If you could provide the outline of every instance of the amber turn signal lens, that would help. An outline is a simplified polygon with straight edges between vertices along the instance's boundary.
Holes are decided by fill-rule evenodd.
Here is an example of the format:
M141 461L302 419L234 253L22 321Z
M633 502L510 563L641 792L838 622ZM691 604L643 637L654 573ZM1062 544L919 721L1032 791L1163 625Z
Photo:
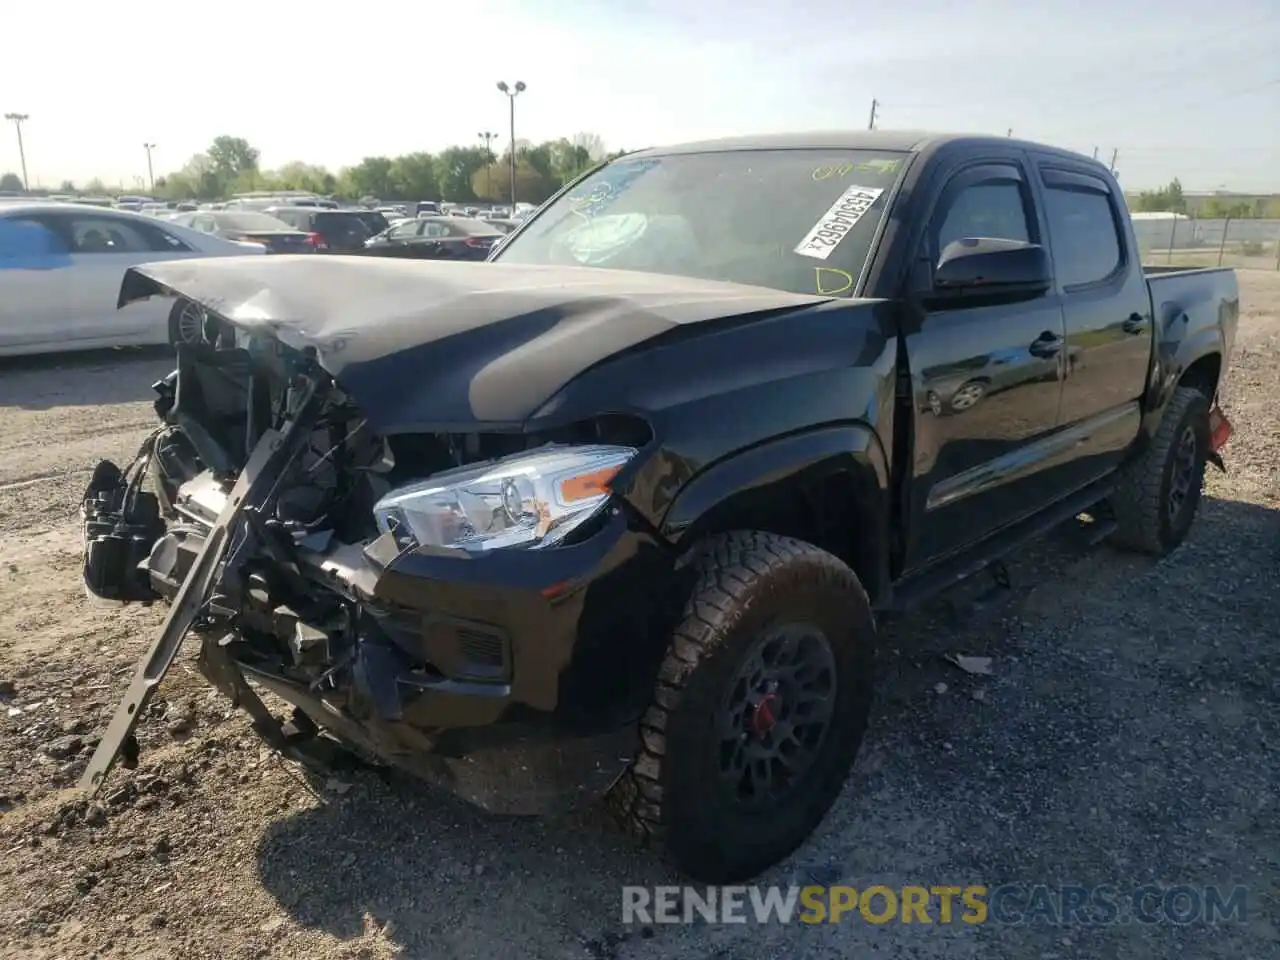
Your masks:
M567 478L560 482L560 491L565 503L571 503L600 496L609 491L608 482L620 471L620 466L611 466L600 470Z

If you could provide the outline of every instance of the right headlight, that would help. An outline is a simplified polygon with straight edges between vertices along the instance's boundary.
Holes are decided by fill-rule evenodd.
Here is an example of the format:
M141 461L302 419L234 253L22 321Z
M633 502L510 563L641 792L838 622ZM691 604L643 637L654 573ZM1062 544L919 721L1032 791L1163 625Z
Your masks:
M535 548L553 545L602 509L610 498L609 482L638 451L631 447L597 445L553 446L477 465L453 469L391 491L372 508L380 532L392 532L400 543L459 548L477 552L506 548Z

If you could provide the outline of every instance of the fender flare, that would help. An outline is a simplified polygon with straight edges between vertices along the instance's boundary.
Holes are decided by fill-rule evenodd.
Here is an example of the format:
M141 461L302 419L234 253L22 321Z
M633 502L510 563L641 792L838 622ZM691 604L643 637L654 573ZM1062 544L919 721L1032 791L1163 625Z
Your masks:
M661 535L679 548L695 541L714 525L717 509L750 494L767 496L770 488L824 480L830 476L844 474L853 481L859 543L859 575L874 581L864 584L872 598L888 585L889 519L890 503L888 459L876 430L864 421L826 426L780 437L729 455L703 468L684 484L661 519Z
M1166 312L1159 327L1159 357L1153 385L1152 400L1143 417L1143 432L1149 438L1157 430L1165 409L1184 373L1197 362L1209 355L1226 356L1226 347L1224 331L1220 323L1204 323L1193 326L1193 319L1183 308L1177 307Z

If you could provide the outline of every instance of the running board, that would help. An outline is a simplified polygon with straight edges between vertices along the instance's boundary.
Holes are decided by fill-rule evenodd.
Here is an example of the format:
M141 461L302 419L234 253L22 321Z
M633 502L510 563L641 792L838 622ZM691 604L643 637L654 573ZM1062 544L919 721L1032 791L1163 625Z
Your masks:
M1107 478L1082 489L1044 511L1005 527L959 553L942 559L894 584L890 601L881 610L888 614L901 614L952 588L976 574L991 570L997 586L989 592L992 596L1012 591L1002 564L995 568L1000 560L1029 541L1039 538L1086 512L1108 496L1114 488L1114 479ZM1099 542L1115 530L1114 521L1103 519L1088 525L1091 529L1087 538L1091 543Z

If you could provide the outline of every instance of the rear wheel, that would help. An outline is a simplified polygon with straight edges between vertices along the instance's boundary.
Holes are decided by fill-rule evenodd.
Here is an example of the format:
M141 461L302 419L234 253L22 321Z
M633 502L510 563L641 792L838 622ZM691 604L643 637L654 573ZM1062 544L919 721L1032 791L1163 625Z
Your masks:
M1191 528L1201 498L1206 464L1210 448L1209 399L1199 388L1178 387L1167 406L1155 436L1141 457L1126 468L1110 501L1119 528L1111 539L1119 546L1157 556L1165 555L1182 543Z
M734 533L709 540L700 558L698 579L662 667L653 702L641 722L642 749L637 761L615 788L613 798L629 828L643 839L661 839L679 868L700 882L725 883L753 876L793 852L817 826L838 795L861 743L869 710L874 626L867 597L854 572L837 558L807 543L764 533Z

